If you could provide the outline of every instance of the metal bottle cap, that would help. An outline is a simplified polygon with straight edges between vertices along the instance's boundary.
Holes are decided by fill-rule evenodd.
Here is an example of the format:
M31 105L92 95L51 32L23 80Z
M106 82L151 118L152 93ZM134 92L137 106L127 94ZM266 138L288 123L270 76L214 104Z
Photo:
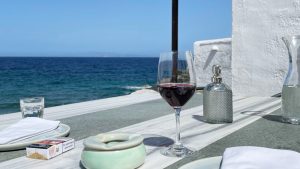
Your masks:
M212 69L213 77L211 79L212 82L215 83L221 83L222 82L221 71L221 66L219 65L213 65Z

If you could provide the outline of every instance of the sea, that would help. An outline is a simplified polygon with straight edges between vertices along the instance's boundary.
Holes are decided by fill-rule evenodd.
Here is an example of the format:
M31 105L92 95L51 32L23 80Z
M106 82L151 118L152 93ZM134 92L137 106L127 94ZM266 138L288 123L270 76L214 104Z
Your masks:
M45 107L49 107L98 99L126 95L138 90L151 87L156 84L156 79L158 58L134 57L0 57L0 114L10 113L20 111L20 106L19 102L20 98L35 97L45 97Z

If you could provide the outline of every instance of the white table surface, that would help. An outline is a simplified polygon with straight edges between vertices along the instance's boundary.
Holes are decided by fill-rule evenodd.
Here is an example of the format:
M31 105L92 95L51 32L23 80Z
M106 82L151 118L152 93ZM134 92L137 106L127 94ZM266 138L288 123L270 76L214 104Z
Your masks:
M202 106L195 107L182 112L181 119L181 136L184 144L197 150L199 150L220 139L259 119L264 115L268 114L280 108L280 98L260 97L249 97L251 98L234 97L234 122L231 124L208 124L198 120L194 116L199 117L203 115ZM76 148L59 156L47 161L31 159L24 157L14 159L0 163L0 169L25 169L29 168L36 169L80 169L80 157L82 149L83 149L82 140L76 141ZM111 132L126 132L142 134L145 138L163 136L173 138L175 134L175 118L173 114L160 117L113 131ZM150 146L146 146L147 152L146 162L139 169L156 169L163 168L181 159L180 158L170 157L166 157L160 154L160 147Z

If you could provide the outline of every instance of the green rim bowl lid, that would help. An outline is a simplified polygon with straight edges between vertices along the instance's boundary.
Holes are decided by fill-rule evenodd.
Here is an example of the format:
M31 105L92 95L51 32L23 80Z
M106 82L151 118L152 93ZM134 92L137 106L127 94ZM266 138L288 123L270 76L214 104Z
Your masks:
M88 149L102 151L106 151L121 150L126 149L137 146L143 143L143 138L142 136L138 134L120 133L104 133L106 134L101 134L94 136L88 137L90 138L85 139L83 143L85 148Z
M81 162L85 168L90 169L133 169L138 167L142 165L145 161L146 153L145 147L143 143L143 138L140 134L118 133L106 133L93 136L89 137L83 141L84 147L81 157Z

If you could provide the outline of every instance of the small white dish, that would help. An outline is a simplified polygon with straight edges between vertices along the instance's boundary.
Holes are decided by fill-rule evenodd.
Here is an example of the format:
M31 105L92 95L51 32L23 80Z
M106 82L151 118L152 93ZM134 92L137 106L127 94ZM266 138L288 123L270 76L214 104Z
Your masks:
M220 169L222 158L222 156L218 156L214 157L206 158L194 161L184 165L178 169Z

